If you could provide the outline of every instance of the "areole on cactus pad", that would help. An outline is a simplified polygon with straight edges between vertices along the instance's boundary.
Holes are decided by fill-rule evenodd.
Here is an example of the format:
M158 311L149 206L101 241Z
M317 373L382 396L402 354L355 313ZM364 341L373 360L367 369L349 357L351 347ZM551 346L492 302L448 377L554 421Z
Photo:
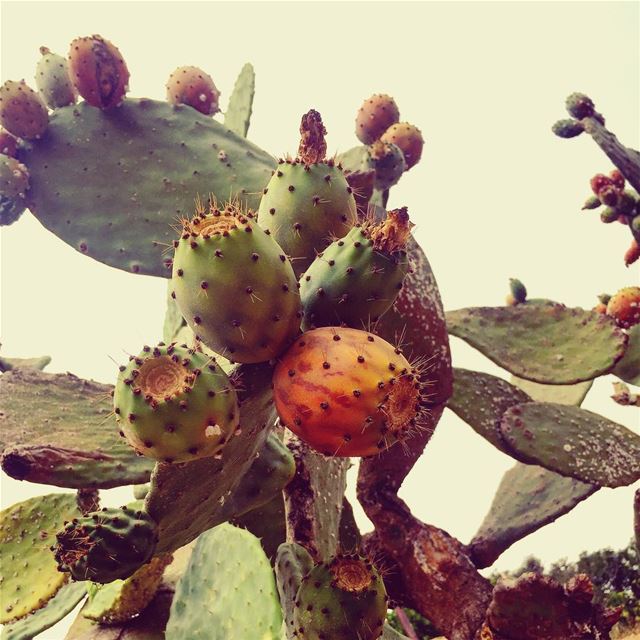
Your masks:
M350 328L324 327L304 333L280 360L275 370L273 379L275 404L282 423L313 448L328 456L368 456L377 454L399 441L406 439L417 427L422 401L422 388L419 365L412 366L399 349L372 333Z

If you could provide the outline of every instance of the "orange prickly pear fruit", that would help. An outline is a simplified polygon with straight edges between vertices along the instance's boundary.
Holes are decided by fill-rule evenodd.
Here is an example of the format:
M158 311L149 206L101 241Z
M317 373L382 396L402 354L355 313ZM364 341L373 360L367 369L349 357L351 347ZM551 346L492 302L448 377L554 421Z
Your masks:
M350 328L324 327L304 333L285 354L275 369L273 381L275 404L282 423L313 448L328 456L368 456L377 454L411 434L417 427L421 411L422 402L419 370L408 362L399 349L372 333Z
M634 237L630 246L627 250L624 255L624 260L627 267L636 262L640 257L640 246Z
M616 294L612 296L607 305L607 315L613 317L618 325L623 328L629 328L634 325L640 323L640 287L634 286L621 289Z

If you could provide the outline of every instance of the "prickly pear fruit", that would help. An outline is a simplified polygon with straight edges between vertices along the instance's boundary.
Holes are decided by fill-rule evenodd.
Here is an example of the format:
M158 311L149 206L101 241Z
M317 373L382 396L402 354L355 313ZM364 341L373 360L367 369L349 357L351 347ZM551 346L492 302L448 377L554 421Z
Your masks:
M580 121L572 119L563 119L556 122L552 127L552 131L556 136L567 139L575 137L584 132L584 125Z
M219 111L219 98L220 94L211 77L200 68L192 66L184 66L176 69L170 76L166 85L167 92L166 97L168 102L172 104L187 104L205 115L213 115Z
M319 113L313 110L303 116L300 129L301 139L298 156L295 160L280 160L277 169L264 190L259 209L259 221L261 226L269 232L291 259L297 277L304 272L314 259L336 237L343 237L355 224L357 217L355 198L341 168L332 160L325 160L326 144L324 137L326 132Z
M37 139L46 131L48 124L48 113L46 107L37 93L26 84L23 80L19 82L9 80L4 83L0 89L0 124L10 133L17 137L27 139Z
M17 151L17 142L16 138L6 131L0 129L0 154L12 157L16 157Z
M409 269L409 262L405 248L412 227L406 207L389 212L386 220L380 223L368 222L351 230L343 239L335 241L316 259L302 277L300 292L307 327L346 325L355 328L360 328L378 320L393 304L402 286L403 281Z
M640 246L637 240L633 237L631 244L625 253L624 258L625 266L629 266L637 261L640 257Z
M387 609L387 600L385 587L379 572L369 560L357 555L338 555L329 562L317 564L303 579L297 592L294 613L294 625L296 637L306 640L375 640L381 636Z
M23 195L29 187L29 174L27 168L16 159L8 156L0 155L0 195L9 198L15 198Z
M181 313L189 325L207 347L233 361L247 363L263 362L279 356L298 335L302 316L298 286L291 264L276 241L256 223L253 213L235 204L229 204L221 210L212 204L208 214L200 204L194 218L185 222L181 239L177 241L173 263L173 296Z
M609 177L612 182L614 186L620 190L624 189L625 185L625 179L621 172L617 169L615 169L610 172Z
M73 83L79 94L90 105L104 110L112 108L121 104L128 89L129 73L127 66L118 48L109 41L98 35L76 38L70 45L69 60L69 72Z
M363 102L358 112L356 118L356 135L360 141L366 144L370 144L379 139L388 128L399 121L399 110L393 98L384 94L375 94Z
M595 106L592 100L584 94L576 92L568 96L565 102L566 109L570 115L579 120L584 118L594 116Z
M50 51L46 46L39 49L42 56L37 65L35 78L36 86L48 108L55 109L76 103L77 95L69 74L69 66L67 60L63 57Z
M375 141L369 148L368 152L369 160L369 164L375 171L374 185L377 189L384 190L389 188L397 183L407 167L402 150L396 145L379 141Z
M24 199L20 197L10 198L0 195L0 226L7 226L17 221L25 210L26 206Z
M122 434L139 453L164 462L181 462L218 454L233 435L238 425L239 413L237 395L228 377L216 362L204 353L173 344L167 345L161 344L153 349L146 347L121 370L114 390L114 409Z
M585 201L582 207L582 210L591 210L596 209L602 205L602 203L599 198L595 195L588 197Z
M280 360L275 370L273 379L275 404L282 423L320 453L332 456L367 456L377 454L410 435L416 427L421 409L421 386L419 382L419 371L410 364L398 349L374 334L350 328L325 327L306 332L294 344Z
M513 301L512 303L508 301L511 306L522 303L526 302L527 292L526 288L523 283L519 280L515 278L511 278L509 281L510 293L511 298Z
M407 170L416 165L421 158L424 142L421 132L417 127L408 123L398 123L393 125L385 131L381 138L383 142L395 144L402 150L405 159Z
M629 328L640 322L640 287L633 286L621 289L616 294L612 296L607 305L607 315L614 318L619 327L625 328Z
M154 553L157 542L157 525L145 512L123 507L119 509L106 508L69 522L56 535L57 542L52 548L60 571L69 572L76 581L89 580L100 583L107 583L117 579L125 579L150 560Z

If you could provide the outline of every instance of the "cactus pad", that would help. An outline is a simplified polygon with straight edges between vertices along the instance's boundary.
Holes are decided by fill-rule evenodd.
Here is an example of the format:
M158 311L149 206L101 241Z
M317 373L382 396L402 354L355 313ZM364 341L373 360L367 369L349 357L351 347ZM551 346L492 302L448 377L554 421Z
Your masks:
M511 406L531 401L530 397L523 391L503 380L489 374L457 368L454 368L454 392L447 405L457 415L468 424L480 435L501 451L511 456L510 450L506 447L499 428L500 421L505 411Z
M224 115L224 126L239 136L246 138L249 128L255 89L255 73L252 65L248 62L242 68L237 78Z
M599 487L562 476L537 466L518 463L513 468L506 472L495 494L490 510L468 548L475 565L480 568L490 566L507 549L516 542L567 513L578 504L593 494Z
M537 382L551 384L570 384L594 378L610 371L624 353L627 338L611 319L595 312L568 308L558 304L532 305L526 304L509 307L484 307L464 309L448 312L446 316L448 329L451 334L461 338L480 351L495 363L520 377Z
M4 627L0 636L1 640L30 640L57 623L70 613L87 594L86 584L73 582L63 586L45 606L28 616L17 621L9 626Z
M596 414L577 407L550 403L531 403L512 406L504 413L500 426L501 432L508 446L527 462L540 465L555 472L589 483L610 487L626 486L640 479L640 436L624 427Z
M62 525L64 521L80 515L77 507L75 494L49 494L16 504L0 513L0 540L3 550L0 579L0 600L2 604L0 611L0 623L4 624L12 620L21 618L45 605L65 583L67 578L64 574L58 572L50 547L55 533Z
M312 558L305 548L296 543L283 543L278 548L275 567L278 591L287 629L287 637L291 639L295 638L294 612L297 593L303 578L313 569L314 564Z
M257 195L269 179L275 160L256 146L230 132L218 123L187 106L173 107L165 103L144 99L125 100L122 106L107 113L86 104L61 108L53 113L47 135L23 153L23 160L30 172L29 207L43 225L77 250L107 264L130 272L169 277L164 250L173 239L172 224L192 211L195 195L214 193L221 199L236 196L254 207L258 205Z
M166 640L175 640L203 638L210 640L246 640L250 638L269 640L279 640L282 618L274 578L270 564L257 539L246 531L224 524L203 534L198 540L185 573L177 584L166 633Z
M542 402L550 402L562 404L580 406L593 384L593 380L589 380L571 385L545 385L520 378L516 376L512 376L511 383L519 388L529 395L532 400Z
M198 537L201 533L222 522L220 515L226 501L253 462L256 453L266 438L267 428L273 424L274 412L272 404L271 381L272 367L264 365L243 365L237 368L236 374L243 388L239 391L241 420L238 433L224 448L220 460L212 457L181 464L158 463L152 476L151 488L145 502L147 511L159 525L159 535L158 552L173 551Z
M48 374L32 369L15 369L3 374L0 392L0 445L3 449L2 468L9 475L17 479L72 488L106 488L148 481L153 464L147 459L136 456L130 447L118 437L115 421L111 417L111 386L81 379L71 374Z
M636 325L628 331L629 340L627 348L621 360L618 361L612 372L627 383L640 386L640 325Z

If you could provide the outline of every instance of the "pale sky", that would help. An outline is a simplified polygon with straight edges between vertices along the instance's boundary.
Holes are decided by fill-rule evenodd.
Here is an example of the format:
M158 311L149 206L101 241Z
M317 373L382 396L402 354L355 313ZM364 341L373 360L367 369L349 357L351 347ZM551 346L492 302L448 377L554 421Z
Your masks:
M72 38L97 32L115 43L126 58L131 75L130 96L163 99L166 79L178 65L197 65L212 75L224 106L243 63L252 61L258 78L249 138L274 155L296 151L299 116L312 107L320 111L327 127L329 151L344 151L357 143L352 127L358 106L375 91L394 95L403 118L421 127L426 143L422 161L392 190L390 206L407 205L416 225L415 233L436 272L445 308L503 304L509 276L522 279L533 297L547 297L574 306L593 307L597 294L637 283L638 269L625 269L622 259L631 235L620 225L601 225L597 213L580 213L592 174L611 171L612 165L587 136L564 142L549 131L554 120L565 117L564 98L574 90L590 94L612 130L626 145L640 147L640 4L636 2L464 3L232 3L60 3L2 2L1 80L25 78L31 85L41 44L65 56ZM28 212L17 224L2 230L2 353L8 356L52 355L51 373L66 371L105 382L115 380L116 362L161 337L166 281L121 272L84 257L45 230ZM400 491L417 516L468 542L484 517L503 472L514 464L447 410L427 450ZM515 568L530 553L547 562L609 545L620 549L632 536L632 488L602 490L555 523L517 543L496 562L495 569ZM638 430L638 409L617 406L610 399L612 378L599 378L583 406ZM454 365L507 375L475 351L453 338ZM2 506L52 490L2 477ZM116 505L131 499L129 488L104 492L103 503ZM362 529L369 527L360 512Z

